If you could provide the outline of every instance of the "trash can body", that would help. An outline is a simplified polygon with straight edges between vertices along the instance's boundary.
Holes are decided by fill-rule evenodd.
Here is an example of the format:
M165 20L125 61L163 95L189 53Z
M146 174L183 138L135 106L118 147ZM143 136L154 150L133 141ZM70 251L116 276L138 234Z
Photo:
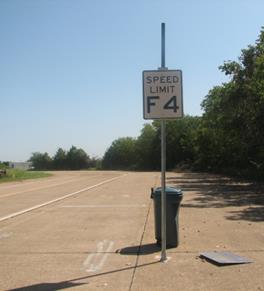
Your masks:
M177 247L179 243L179 213L180 203L182 199L182 190L170 187L166 187L165 191L166 193L166 247ZM160 187L152 190L151 197L154 202L154 207L155 229L155 237L158 245L162 244L161 243L161 195L162 189Z

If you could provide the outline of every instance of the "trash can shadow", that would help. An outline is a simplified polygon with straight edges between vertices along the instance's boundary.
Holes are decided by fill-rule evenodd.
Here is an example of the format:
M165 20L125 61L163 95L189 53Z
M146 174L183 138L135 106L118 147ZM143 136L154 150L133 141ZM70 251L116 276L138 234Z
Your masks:
M137 254L143 255L154 254L152 253L160 252L161 248L157 244L153 243L151 244L139 245L135 246L127 247L117 250L116 252L121 254L122 255L139 255Z

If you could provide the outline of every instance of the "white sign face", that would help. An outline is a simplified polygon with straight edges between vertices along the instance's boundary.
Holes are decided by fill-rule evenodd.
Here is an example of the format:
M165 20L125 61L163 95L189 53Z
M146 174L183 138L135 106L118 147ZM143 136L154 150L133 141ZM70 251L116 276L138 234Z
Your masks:
M182 72L179 70L157 70L155 71L143 71L143 101L144 119L170 119L179 118L183 117L183 110L182 87Z

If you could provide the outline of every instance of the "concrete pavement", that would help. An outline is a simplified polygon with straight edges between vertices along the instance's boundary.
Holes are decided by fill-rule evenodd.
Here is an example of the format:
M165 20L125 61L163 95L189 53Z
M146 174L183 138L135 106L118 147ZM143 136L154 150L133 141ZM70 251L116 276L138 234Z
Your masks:
M175 174L169 173L167 182L171 185L183 188L184 197L180 211L180 245L176 248L166 251L170 261L165 264L155 264L157 254L155 245L153 245L153 231L154 225L152 208L142 243L143 251L139 257L138 266L144 266L137 269L133 283L133 290L227 290L264 290L264 212L260 213L264 206L263 188L256 188L249 183L242 184L219 176L196 174ZM200 258L198 254L205 251L228 251L252 259L255 263L242 265L217 266ZM246 214L250 208L253 213L249 218Z
M153 210L149 189L159 185L160 173L89 172L61 172L50 178L20 183L0 185L0 218L72 193L78 193L66 198L0 222L0 290L183 290L264 290L263 272L264 268L264 215L262 210L264 205L262 188L217 176L190 173L182 174L168 173L167 184L183 188L184 194L180 215L180 244L178 248L168 250L169 262L159 263L160 250L155 244ZM199 258L199 253L210 250L226 250L252 259L255 263L243 265L219 267Z

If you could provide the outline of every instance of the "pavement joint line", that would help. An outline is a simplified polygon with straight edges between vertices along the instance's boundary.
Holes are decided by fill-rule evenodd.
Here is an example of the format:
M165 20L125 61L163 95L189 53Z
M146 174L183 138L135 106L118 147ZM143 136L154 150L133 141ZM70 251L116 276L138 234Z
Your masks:
M0 256L6 256L25 255L70 255L86 255L97 254L97 253L101 254L116 255L116 251L109 251L105 250L107 251L96 252L98 251L88 251L66 252L59 252L55 251L53 252L49 251L45 252L46 251L38 252L25 252L27 251L19 252L9 252L11 253L6 252L2 253L0 251Z
M7 252L1 253L0 251L0 256L7 256L26 255L73 255L80 254L86 255L95 254L98 252L94 251L86 251L68 252L46 251L48 252L42 251L44 252L13 252L9 253ZM185 251L187 252L179 251L171 252L167 250L169 254L188 255L195 255L199 256L199 255L201 251ZM264 250L234 250L228 249L227 251L231 252L242 253L260 253L264 252ZM102 254L116 255L118 253L115 251L103 251L99 253ZM131 267L135 269L135 266ZM159 262L161 261L156 261Z
M138 208L140 207L145 208L148 206L145 204L130 204L132 205L126 204L107 204L101 204L103 205L97 204L99 205L93 204L95 205L68 205L60 206L60 208Z
M87 187L72 193L67 194L63 196L47 202L31 207L18 212L13 213L4 217L0 218L0 222L4 221L9 219L23 214L29 212L43 207L54 203L68 198L78 194L95 188L111 182L120 178L128 175L127 173L117 177L111 178L92 186Z
M134 281L136 271L138 266L140 253L141 251L141 247L143 242L144 236L146 229L147 223L149 218L151 206L152 204L153 203L149 202L149 205L145 221L143 231L141 236L140 243L137 253L136 262L135 261L135 266L133 266L133 271L130 284L129 287L129 291L131 291Z

